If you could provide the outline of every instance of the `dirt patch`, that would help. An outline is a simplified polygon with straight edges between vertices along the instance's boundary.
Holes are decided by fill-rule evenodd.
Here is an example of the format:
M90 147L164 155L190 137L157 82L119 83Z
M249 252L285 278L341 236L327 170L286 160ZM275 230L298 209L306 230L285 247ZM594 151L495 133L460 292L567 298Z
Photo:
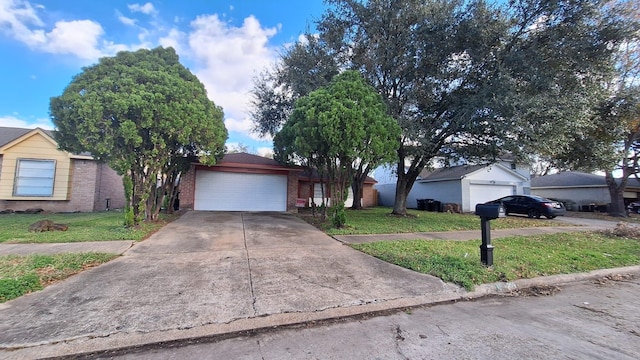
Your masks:
M545 285L541 285L539 286L535 286L527 288L519 289L513 291L508 294L514 296L520 296L525 297L534 296L538 297L539 296L551 296L561 291L561 288L557 286Z
M597 279L593 281L594 284L603 285L613 282L616 282L632 280L636 277L632 274L613 274L615 275L610 275Z
M630 239L635 239L640 240L640 226L630 225L623 222L619 222L614 229L608 229L597 231L600 233L607 236L627 238Z

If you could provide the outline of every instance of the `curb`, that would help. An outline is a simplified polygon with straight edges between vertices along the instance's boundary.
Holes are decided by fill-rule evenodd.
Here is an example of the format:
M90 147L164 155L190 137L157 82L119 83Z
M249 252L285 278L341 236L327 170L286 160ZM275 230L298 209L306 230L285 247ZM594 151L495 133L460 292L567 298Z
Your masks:
M517 290L527 289L538 286L557 286L597 279L615 275L631 275L640 276L640 265L609 269L601 269L583 273L566 274L562 274L540 277L529 279L522 279L509 282L500 282L478 285L472 292L466 293L469 299L475 299L491 295L496 295L507 294Z
M214 342L245 336L250 336L278 329L299 328L343 321L389 315L403 311L464 301L472 301L491 296L505 295L520 290L541 286L556 286L582 282L617 275L640 276L640 265L618 268L596 270L584 273L564 274L479 285L471 292L467 292L456 286L444 283L443 293L406 298L402 298L338 308L334 308L304 313L282 313L253 318L238 319L229 323L217 324L206 324L197 328L187 329L174 329L149 333L118 333L102 338L90 338L72 339L55 343L26 345L21 347L4 348L0 349L0 354L3 358L10 359L53 357L63 359L80 359L140 353L153 349L173 348L192 344Z

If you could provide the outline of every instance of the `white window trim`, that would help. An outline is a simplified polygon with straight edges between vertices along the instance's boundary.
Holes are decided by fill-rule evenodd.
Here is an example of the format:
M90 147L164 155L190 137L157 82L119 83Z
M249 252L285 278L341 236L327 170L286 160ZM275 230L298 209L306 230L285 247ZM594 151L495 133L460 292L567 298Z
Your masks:
M14 179L13 196L18 197L53 197L54 193L55 183L55 179L57 163L55 159L37 159L25 158L21 159L19 158L16 162L16 169ZM50 177L30 177L33 179L46 179L50 180L50 192L47 194L38 193L38 194L21 193L19 187L19 180L22 178L29 178L27 177L20 177L20 172L21 162L44 162L53 164L53 170Z

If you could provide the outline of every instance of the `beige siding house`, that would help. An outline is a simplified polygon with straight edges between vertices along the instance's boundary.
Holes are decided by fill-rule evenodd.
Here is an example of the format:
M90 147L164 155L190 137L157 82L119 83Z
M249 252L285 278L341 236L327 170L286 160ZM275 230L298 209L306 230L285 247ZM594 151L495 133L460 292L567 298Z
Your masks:
M52 132L47 130L0 127L0 211L6 210L21 211L36 208L56 212L87 212L107 209L107 205L112 209L124 207L124 194L121 177L105 164L97 161L87 154L73 154L59 150Z

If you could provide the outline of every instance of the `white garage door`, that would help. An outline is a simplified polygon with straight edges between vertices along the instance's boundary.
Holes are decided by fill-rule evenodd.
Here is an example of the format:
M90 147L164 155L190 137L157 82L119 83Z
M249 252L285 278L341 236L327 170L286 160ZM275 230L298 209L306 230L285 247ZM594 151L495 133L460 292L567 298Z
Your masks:
M510 185L492 185L470 184L470 199L471 211L475 211L476 204L483 203L500 198L506 196L515 194L515 187Z
M234 173L207 171L196 171L194 210L240 211L286 211L287 187L287 175Z

